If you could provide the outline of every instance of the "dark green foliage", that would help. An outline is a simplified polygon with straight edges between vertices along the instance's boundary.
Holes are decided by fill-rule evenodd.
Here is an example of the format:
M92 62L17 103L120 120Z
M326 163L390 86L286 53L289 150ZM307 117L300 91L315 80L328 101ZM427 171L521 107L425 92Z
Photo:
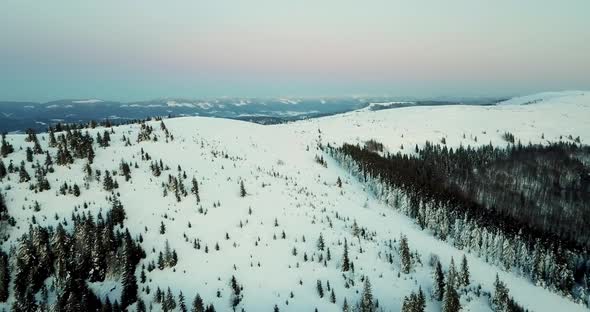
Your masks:
M8 255L1 251L0 252L0 302L4 302L8 299L9 293L10 274L9 270L9 266Z

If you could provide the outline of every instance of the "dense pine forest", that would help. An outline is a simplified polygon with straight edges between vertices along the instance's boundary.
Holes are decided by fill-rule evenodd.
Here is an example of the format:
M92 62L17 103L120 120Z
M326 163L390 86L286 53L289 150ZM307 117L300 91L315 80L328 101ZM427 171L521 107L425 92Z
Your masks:
M329 153L371 187L377 195L416 220L421 227L432 230L439 237L453 242L454 246L472 251L490 262L497 263L508 270L516 270L536 282L569 296L583 296L590 281L590 273L588 252L590 229L586 226L590 220L590 168L587 163L590 158L590 147L574 143L557 143L546 145L526 145L510 143L505 149L491 146L448 148L443 144L426 143L422 148L416 147L413 154L391 154L384 152L381 145L371 140L365 146L345 144L337 148L328 146ZM514 137L506 133L507 140L514 142Z

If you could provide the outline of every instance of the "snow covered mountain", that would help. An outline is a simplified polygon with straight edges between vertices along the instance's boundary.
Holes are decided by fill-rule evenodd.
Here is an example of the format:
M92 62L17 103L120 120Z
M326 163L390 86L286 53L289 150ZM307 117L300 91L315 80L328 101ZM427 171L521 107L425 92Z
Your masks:
M124 207L125 221L114 225L115 239L123 242L125 229L146 254L132 269L138 286L137 297L141 300L128 306L129 311L141 310L141 302L154 311L182 309L180 293L189 309L196 294L218 311L242 310L249 311L342 311L345 304L352 308L372 299L371 310L400 311L405 297L423 292L427 311L440 311L444 302L435 299L437 289L433 282L434 265L438 258L445 272L449 272L452 258L459 272L464 255L469 267L469 285L458 285L462 311L491 311L490 298L495 296L496 275L503 281L517 304L532 311L587 311L587 306L534 283L516 272L487 262L474 254L437 239L430 231L423 230L412 220L379 199L361 182L319 147L329 145L362 144L372 139L383 143L385 152L413 154L415 146L423 146L426 141L439 142L442 138L448 147L493 145L506 146L505 132L510 132L524 142L545 144L549 141L590 142L590 92L575 92L554 96L538 95L510 100L497 106L444 106L406 107L393 110L362 110L326 117L268 126L234 120L200 117L185 117L107 128L81 129L82 146L85 132L91 137L92 163L87 153L77 156L71 142L76 135L65 136L65 131L32 135L7 135L4 141L15 149L1 159L8 172L0 178L0 190L8 211L2 222L3 250L8 256L10 282L7 301L0 306L10 311L32 297L40 307L70 302L63 298L68 279L51 272L28 297L18 297L16 287L24 278L18 264L26 253L27 239L21 238L38 226L49 227L51 236L60 223L67 233L81 233L89 215L96 221L119 203ZM95 281L88 278L84 281L101 302L122 302L124 284L133 278L125 275L127 268L118 269L106 264L106 273ZM121 243L111 256L118 259L126 257L130 243ZM38 179L43 180L43 167L50 189L38 188ZM35 140L43 153L26 152L28 147L35 150ZM21 161L30 179L22 179ZM62 143L72 154L72 160L67 159ZM46 165L47 151L52 159L52 165ZM99 244L95 236L87 247ZM157 295L158 289L164 293L160 301ZM33 239L30 246L40 245Z

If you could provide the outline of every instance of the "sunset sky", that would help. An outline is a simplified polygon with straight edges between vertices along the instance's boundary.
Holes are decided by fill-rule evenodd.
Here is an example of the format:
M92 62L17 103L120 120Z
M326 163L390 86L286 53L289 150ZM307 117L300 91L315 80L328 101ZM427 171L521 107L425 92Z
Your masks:
M166 97L251 96L280 96L395 95L406 96L481 95L504 96L548 90L590 89L590 1L509 0L491 1L456 0L379 1L325 0L218 0L138 1L105 0L97 1L62 0L55 1L3 0L0 4L0 100L22 100L45 101L66 98L96 98L127 101Z

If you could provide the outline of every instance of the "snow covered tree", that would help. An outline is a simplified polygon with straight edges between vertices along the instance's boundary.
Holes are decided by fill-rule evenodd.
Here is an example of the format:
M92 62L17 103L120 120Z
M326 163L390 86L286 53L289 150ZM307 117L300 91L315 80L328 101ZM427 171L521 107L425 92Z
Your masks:
M193 301L191 312L204 312L205 310L203 301L199 294L197 293Z
M491 306L494 311L501 312L506 311L508 306L509 298L509 293L508 289L504 283L500 281L498 276L496 273L496 278L494 284L494 293L492 298L491 296Z
M450 267L447 277L446 285L444 293L443 301L443 305L442 312L458 312L461 308L459 296L455 288L455 273L451 272L452 269Z
M342 271L345 272L349 271L350 269L350 262L348 252L348 247L346 239L345 238L344 247L343 257L342 264Z
M8 213L8 208L5 201L4 196L0 190L0 221L2 221L7 220L9 216Z
M363 292L362 293L360 305L360 312L373 312L375 308L374 306L372 290L371 284L368 277L365 277L364 280Z
M198 182L195 177L193 177L192 182L191 193L195 195L197 203L201 202L200 201L199 189Z
M114 188L114 182L112 178L109 170L105 170L105 172L103 180L103 186L104 190L108 191L112 191Z
M443 300L443 298L445 290L445 283L444 279L445 279L441 264L438 260L435 266L434 276L433 274L434 280L434 295L435 299L439 301Z
M322 298L324 297L324 292L321 280L317 280L316 286L319 297Z
M245 197L247 194L244 184L243 180L241 180L240 183L240 195L241 197Z
M460 278L461 282L460 284L464 286L468 286L470 283L470 276L469 269L466 257L464 254L462 259L461 266L461 273Z
M324 240L321 232L320 234L317 242L317 246L318 250L323 251L325 249L325 245Z
M231 281L230 282L230 286L232 291L230 299L231 306L233 310L234 311L235 311L237 306L239 305L243 298L242 289L240 285L238 283L236 278L232 275Z
M126 232L123 245L124 251L123 273L122 280L121 305L123 309L124 309L131 304L137 300L138 287L136 278L135 273L134 252L134 245L130 236L129 232Z
M408 274L410 273L411 269L412 261L410 251L408 244L407 238L404 234L400 237L399 248L401 263L401 269L403 273Z

